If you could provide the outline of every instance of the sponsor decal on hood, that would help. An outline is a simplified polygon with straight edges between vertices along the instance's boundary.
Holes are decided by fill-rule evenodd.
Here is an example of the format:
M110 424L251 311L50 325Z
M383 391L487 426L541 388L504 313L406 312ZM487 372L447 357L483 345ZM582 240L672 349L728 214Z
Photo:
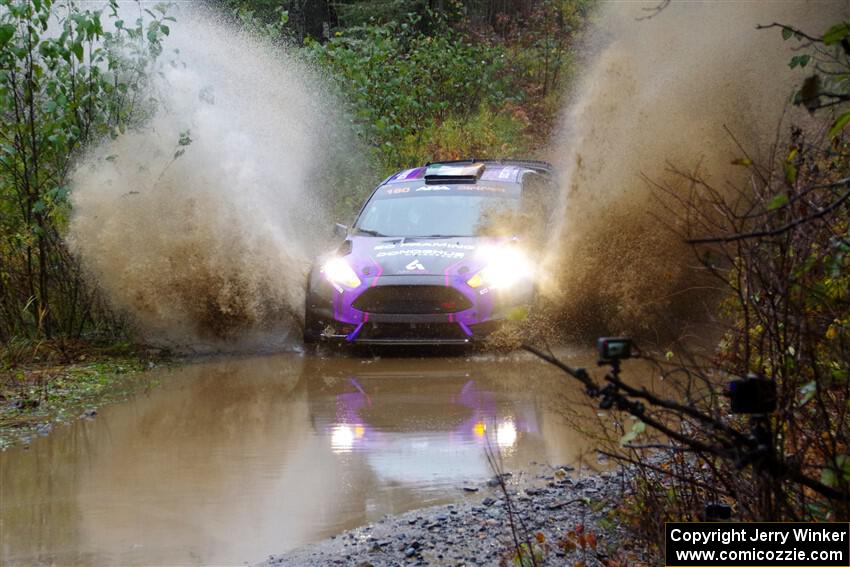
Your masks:
M470 271L480 269L480 261L476 257L476 251L479 246L486 244L491 240L477 237L456 237L439 239L410 237L377 238L373 237L356 236L352 238L352 249L347 259L358 275L368 278L378 275L417 276L425 276L438 275L444 278L447 273L455 274L460 269L463 275Z

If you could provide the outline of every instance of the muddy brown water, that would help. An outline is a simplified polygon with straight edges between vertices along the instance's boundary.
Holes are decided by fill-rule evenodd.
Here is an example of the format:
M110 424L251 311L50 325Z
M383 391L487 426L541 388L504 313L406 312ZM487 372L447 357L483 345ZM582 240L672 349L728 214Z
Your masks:
M506 470L520 470L534 463L595 465L588 443L563 411L582 395L560 372L528 356L364 359L348 357L322 358L292 354L205 361L158 372L160 385L126 402L103 408L94 420L79 420L33 442L28 449L18 447L0 453L0 560L1 564L137 565L245 564L321 539L390 514L480 495L464 493L463 486L480 486L490 475L484 452L487 439L501 450ZM593 362L578 354L571 362Z

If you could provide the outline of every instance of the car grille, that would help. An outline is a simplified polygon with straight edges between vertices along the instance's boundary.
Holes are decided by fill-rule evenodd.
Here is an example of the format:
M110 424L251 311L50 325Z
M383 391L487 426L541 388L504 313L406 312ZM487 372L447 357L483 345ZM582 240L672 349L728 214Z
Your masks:
M452 287L428 285L387 285L369 288L351 304L354 308L365 312L383 314L437 314L458 312L470 308L473 304L461 293Z
M417 324L391 323L366 323L357 339L376 340L463 340L468 339L457 323L439 323Z

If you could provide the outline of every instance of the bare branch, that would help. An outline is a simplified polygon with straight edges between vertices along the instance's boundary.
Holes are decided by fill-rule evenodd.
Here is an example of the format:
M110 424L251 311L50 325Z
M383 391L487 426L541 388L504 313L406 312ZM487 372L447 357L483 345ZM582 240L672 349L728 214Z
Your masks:
M819 209L818 211L810 215L804 216L777 228L723 236L692 239L686 240L690 244L699 244L729 242L768 237L781 235L799 226L821 218L829 214L837 209L846 201L850 198L850 188L837 199L828 205ZM850 185L850 177L836 183L836 185Z
M755 26L757 30L762 30L775 28L779 28L783 30L786 30L796 35L816 43L822 43L822 38L811 36L800 30L791 26L775 22L768 25L759 24Z
M654 7L650 8L643 8L643 11L650 13L644 16L638 17L637 16L636 21L643 21L651 19L655 17L661 13L665 9L671 4L671 0L662 0L659 4Z

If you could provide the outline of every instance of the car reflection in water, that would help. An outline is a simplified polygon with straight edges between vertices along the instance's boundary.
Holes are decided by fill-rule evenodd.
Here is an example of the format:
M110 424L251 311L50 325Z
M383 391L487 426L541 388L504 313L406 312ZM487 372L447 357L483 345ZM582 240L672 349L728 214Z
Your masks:
M351 454L360 454L381 482L405 484L438 484L461 480L480 480L492 474L488 467L485 450L488 445L499 450L506 461L515 458L521 445L538 445L540 440L534 400L517 398L516 393L499 395L465 372L443 370L433 374L424 370L403 370L353 374L333 382L335 406L319 409L322 413L314 416L314 426L319 434L326 437L332 451L342 458Z

